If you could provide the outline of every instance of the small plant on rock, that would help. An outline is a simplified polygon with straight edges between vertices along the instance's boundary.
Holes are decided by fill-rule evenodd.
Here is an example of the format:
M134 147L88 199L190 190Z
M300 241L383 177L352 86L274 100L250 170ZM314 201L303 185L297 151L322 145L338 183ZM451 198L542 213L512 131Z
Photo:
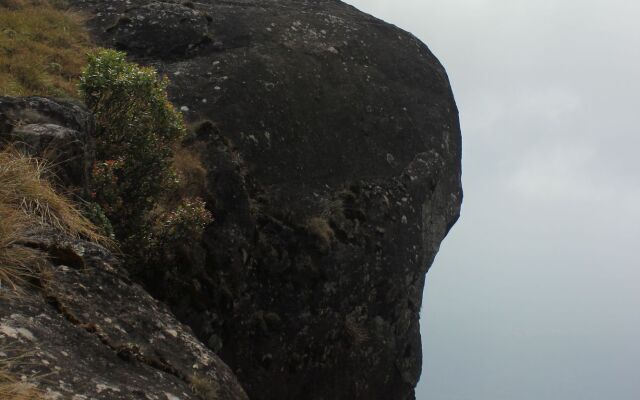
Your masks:
M167 97L168 78L159 76L154 69L128 62L124 53L113 50L102 49L91 53L86 67L81 78L80 89L86 103L95 116L97 124L96 147L96 163L93 169L93 199L111 222L116 238L121 242L123 251L130 257L129 264L143 265L149 262L150 254L157 252L158 248L172 241L199 238L205 226L213 220L202 200L186 198L179 190L179 178L173 166L176 152L185 136L186 130L182 114L175 109Z
M170 242L187 239L188 240L198 239L202 234L207 225L214 221L212 215L207 209L205 202L198 198L184 199L182 203L174 210L166 214L161 220L161 231L160 235L165 240Z
M171 165L173 150L185 135L185 127L182 116L167 99L166 89L169 81L165 78L160 78L152 68L145 68L126 61L124 53L112 50L99 50L89 55L89 61L81 79L80 88L87 105L95 115L98 127L96 150L98 163L93 173L97 183L96 200L105 210L110 218L124 222L115 225L116 233L123 237L130 235L133 228L130 223L139 224L161 196L171 187L176 178Z

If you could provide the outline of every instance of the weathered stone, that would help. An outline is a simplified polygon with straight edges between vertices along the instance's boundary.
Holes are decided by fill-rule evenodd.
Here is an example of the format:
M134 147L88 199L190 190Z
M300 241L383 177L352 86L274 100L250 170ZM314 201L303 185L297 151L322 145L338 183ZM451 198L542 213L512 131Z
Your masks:
M224 344L218 353L232 367L252 399L411 399L421 370L419 318L425 274L448 230L458 218L461 200L460 175L461 142L457 111L445 70L424 44L410 34L337 1L256 0L220 1L208 0L191 3L188 8L208 18L205 32L210 39L180 52L164 53L157 46L172 34L172 29L157 33L142 22L131 23L127 48L132 59L155 66L171 78L171 98L200 129L190 145L201 153L208 172L208 191L202 194L216 214L216 223L209 228L201 246L207 256L184 261L175 272L139 278L206 342L215 334ZM105 46L123 47L122 28L111 28L143 8L151 20L186 11L171 2L153 2L146 0L71 0L72 4L94 16L89 22L96 39ZM187 33L181 43L196 44L198 33ZM278 315L282 323L276 324L270 313Z
M164 2L151 2L142 6L130 8L119 18L115 25L108 29L115 39L115 46L120 49L145 55L164 57L183 57L189 54L195 54L199 47L208 44L212 41L208 34L209 17L183 4L175 4Z
M93 140L94 130L92 117L83 106L64 100L38 97L17 98L7 97L0 97L0 148L10 145L29 154L47 159L55 175L64 185L87 189L89 174L89 169L93 160Z
M17 376L23 376L51 398L69 399L73 398L114 400L146 399L243 400L248 399L230 369L213 353L196 339L189 328L179 323L166 307L149 296L144 290L121 273L112 256L100 246L80 241L67 241L48 233L41 238L35 238L27 245L42 249L50 255L73 251L76 257L83 260L83 269L59 263L64 260L51 256L52 263L45 262L44 271L24 293L17 295L6 288L0 290L0 347L8 358L18 357L11 364L11 372Z

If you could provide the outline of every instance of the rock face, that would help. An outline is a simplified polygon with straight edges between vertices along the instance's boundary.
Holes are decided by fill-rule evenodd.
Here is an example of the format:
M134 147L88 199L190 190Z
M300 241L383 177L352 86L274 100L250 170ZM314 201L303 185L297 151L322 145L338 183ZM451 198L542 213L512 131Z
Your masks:
M12 373L30 378L48 398L124 400L137 399L197 399L243 400L247 398L232 372L217 356L198 341L189 329L177 321L162 304L152 298L140 287L122 275L109 252L97 245L76 240L67 240L48 234L35 237L26 245L44 250L50 261L44 262L44 272L33 285L20 295L13 294L5 288L0 290L0 348L3 357L11 358L18 357L12 364Z
M84 107L69 101L38 97L16 98L0 96L0 148L9 145L33 155L47 159L61 182L68 186L86 189L89 171L93 157L93 136L94 132L93 119Z
M171 98L198 131L190 145L200 153L208 172L205 198L217 217L201 245L195 244L191 255L143 281L152 293L167 303L234 371L252 399L411 399L421 371L419 316L425 275L445 235L458 218L462 196L460 184L461 139L456 107L444 69L424 44L405 32L335 0L255 0L186 2L137 0L71 0L72 4L93 16L88 23L100 44L126 50L133 60L156 67L171 78Z
M41 273L35 273L31 283L18 295L0 282L0 358L10 360L11 373L37 385L47 399L143 399L156 400L195 399L244 400L248 398L230 369L220 358L198 341L191 330L176 320L166 307L129 279L111 253L99 245L63 236L50 229L37 228L28 239L21 240L20 246L38 250L42 256L36 265L26 266ZM70 188L86 186L86 169L93 158L92 144L93 124L91 116L81 107L65 101L37 97L27 98L0 97L0 148L8 144L54 162L61 182Z

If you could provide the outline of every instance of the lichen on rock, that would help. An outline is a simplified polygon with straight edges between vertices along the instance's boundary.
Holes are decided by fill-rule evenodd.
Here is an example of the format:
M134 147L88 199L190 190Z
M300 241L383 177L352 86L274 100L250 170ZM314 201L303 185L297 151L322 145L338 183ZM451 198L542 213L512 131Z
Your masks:
M93 37L103 46L126 49L133 60L153 66L171 78L170 98L195 129L188 145L198 150L206 171L200 194L215 211L216 222L207 228L202 241L183 244L192 248L187 256L170 259L162 270L135 277L224 360L252 399L412 399L422 366L419 319L425 275L444 237L458 218L461 201L461 141L457 110L446 72L426 46L410 34L337 1L255 0L190 2L135 0L70 0L73 6L87 13ZM150 330L168 341L181 337L178 328L170 326ZM123 355L138 362L147 344L123 348ZM117 326L130 333L132 321L121 321ZM109 337L120 335L115 325L107 325Z
M3 361L0 366L0 395L19 395L26 399L163 399L167 398L244 400L248 398L231 371L214 353L197 340L190 329L179 322L166 308L130 279L113 253L95 241L113 244L95 232L67 199L53 191L33 157L66 154L74 157L56 159L60 171L80 172L92 159L90 141L92 118L84 109L67 102L41 98L17 98L0 97L0 138L2 145L12 147L11 153L0 153L0 180L3 186L0 191L0 351ZM83 174L68 174L63 181L70 189L85 185ZM18 145L17 140L22 140L22 150L32 155L25 155L15 150ZM9 269L12 265L19 269L20 277ZM15 217L16 221L6 221L7 216Z

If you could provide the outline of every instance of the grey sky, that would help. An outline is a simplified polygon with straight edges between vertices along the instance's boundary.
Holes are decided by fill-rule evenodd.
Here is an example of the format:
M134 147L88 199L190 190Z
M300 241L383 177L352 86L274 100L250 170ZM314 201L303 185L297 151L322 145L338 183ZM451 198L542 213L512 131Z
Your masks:
M640 400L640 257L637 252L640 235L640 133L640 23L640 3L628 0L348 0L352 5L410 31L427 43L447 69L460 111L464 143L463 158L465 198L462 218L445 241L428 277L422 316L424 368L417 399L421 400Z

